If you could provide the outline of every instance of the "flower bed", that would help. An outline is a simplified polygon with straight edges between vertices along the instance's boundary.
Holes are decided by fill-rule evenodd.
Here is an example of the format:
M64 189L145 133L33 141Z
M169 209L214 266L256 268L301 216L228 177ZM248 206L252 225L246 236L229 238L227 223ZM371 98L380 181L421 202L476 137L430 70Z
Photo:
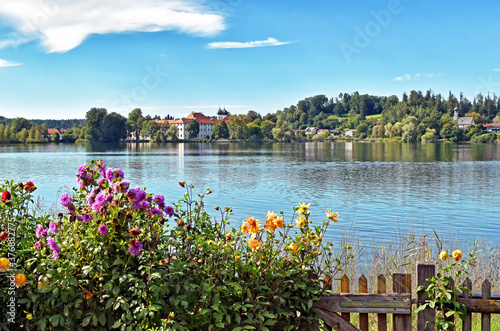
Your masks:
M204 198L212 192L208 190L194 198L193 185L178 183L187 190L184 197L172 206L167 205L163 196L147 193L145 188L132 188L121 169L106 168L102 161L93 161L88 165L82 165L77 172L78 186L71 195L63 194L60 201L66 212L53 218L48 215L38 216L31 211L32 193L36 188L33 183L6 182L0 189L4 192L0 200L0 305L8 310L1 314L0 327L34 329L111 330L240 330L245 329L284 330L317 323L319 319L312 310L313 304L326 291L323 276L331 277L351 256L341 249L334 251L332 243L323 242L323 235L331 221L336 222L337 214L326 210L325 222L313 227L308 204L298 204L289 223L285 222L281 213L268 212L265 224L249 216L239 228L229 228L230 207L215 207L220 216L212 217L204 210Z

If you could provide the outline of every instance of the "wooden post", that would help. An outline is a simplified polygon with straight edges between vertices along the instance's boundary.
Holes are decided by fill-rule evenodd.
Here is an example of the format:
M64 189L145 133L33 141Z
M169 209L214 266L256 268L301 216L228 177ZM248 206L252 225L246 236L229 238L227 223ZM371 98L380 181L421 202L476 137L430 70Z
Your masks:
M368 313L360 313L359 316L359 329L363 331L369 331L368 317ZM368 293L368 288L367 281L366 277L363 274L359 279L359 293Z
M350 293L350 284L349 279L345 274L341 279L341 293ZM341 313L341 317L345 319L346 321L350 322L350 314L348 313Z
M326 283L325 285L328 290L333 290L333 285L332 278L330 277L326 277L325 275L324 279ZM333 331L333 328L329 326L325 326L325 329L328 331Z
M469 311L467 311L466 319L462 324L462 330L465 331L472 331L472 313ZM472 281L467 277L462 285L472 290ZM466 291L464 291L463 294L464 299L468 299L471 295Z
M425 310L418 313L417 320L417 331L433 331L435 327L435 310L430 308L426 308ZM430 283L425 280L435 276L435 264L431 263L426 263L424 264L417 264L417 283L418 287L423 286L428 286ZM430 298L428 296L426 293L418 294L417 301L419 304L423 303Z
M380 274L377 279L377 293L381 294L382 293L386 294L387 290L386 283L386 279L384 275ZM381 331L387 331L387 315L385 314L377 314L378 324L378 330Z
M491 314L489 313L482 313L481 316L481 331L490 331L491 329ZM491 284L489 280L487 279L486 278L482 284L482 299L491 299Z
M393 273L393 293L411 293L411 274ZM411 314L403 315L393 314L393 326L394 330L401 331L411 331Z

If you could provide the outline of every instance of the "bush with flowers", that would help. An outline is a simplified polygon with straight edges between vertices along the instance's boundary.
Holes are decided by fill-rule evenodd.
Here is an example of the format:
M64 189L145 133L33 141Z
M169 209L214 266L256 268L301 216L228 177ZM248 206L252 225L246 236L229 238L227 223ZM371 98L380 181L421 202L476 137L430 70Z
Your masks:
M459 301L458 298L460 291L472 294L472 290L463 285L463 281L469 268L475 266L477 245L475 243L473 249L469 252L468 257L462 260L463 254L461 250L454 250L450 256L448 250L443 250L442 246L442 242L436 234L437 241L440 249L439 260L435 262L438 267L438 272L435 277L425 279L429 284L426 286L420 286L417 290L417 294L427 294L428 298L425 303L421 305L416 309L415 314L427 308L431 308L436 310L435 325L435 330L446 330L455 328L455 324L454 317L457 316L465 322L467 311L465 304Z
M55 218L33 215L28 206L35 186L30 182L24 185L8 182L1 188L6 192L0 203L2 218L0 225L0 303L4 306L14 298L13 320L1 321L0 327L9 327L9 323L28 329L53 330L240 330L244 329L279 330L302 328L313 325L319 321L313 310L314 303L326 290L324 276L332 277L351 256L344 251L332 249L333 244L323 242L323 236L331 221L336 222L337 214L327 211L325 221L313 227L308 204L301 204L295 208L290 224L285 222L281 213L268 212L265 223L249 216L240 228L229 228L230 207L216 207L221 216L213 218L204 209L204 198L212 192L208 189L195 200L192 185L180 183L186 190L184 197L174 206L167 205L163 196L147 193L143 187L131 188L120 169L107 168L101 160L78 168L77 179L79 185L71 195L64 194L60 200L66 211ZM10 260L8 240L11 226L17 255ZM13 295L8 294L11 282L16 287Z

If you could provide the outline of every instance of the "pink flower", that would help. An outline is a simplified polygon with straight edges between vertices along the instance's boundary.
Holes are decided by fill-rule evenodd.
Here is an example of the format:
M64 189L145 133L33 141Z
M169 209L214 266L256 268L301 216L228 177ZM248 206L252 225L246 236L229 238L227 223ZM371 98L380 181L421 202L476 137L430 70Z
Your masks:
M106 225L100 225L98 229L98 233L102 236L106 235L108 231L108 229Z

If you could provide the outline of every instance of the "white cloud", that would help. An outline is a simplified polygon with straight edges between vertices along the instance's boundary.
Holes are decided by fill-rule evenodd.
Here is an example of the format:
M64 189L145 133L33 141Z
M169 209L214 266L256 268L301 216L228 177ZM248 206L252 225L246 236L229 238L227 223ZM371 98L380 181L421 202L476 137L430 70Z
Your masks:
M432 73L417 73L413 75L409 74L407 74L394 78L395 81L404 81L417 80L425 78L433 78L437 75L438 76L443 76L447 74L445 73L436 73L438 74Z
M1 59L0 60L0 68L7 67L19 66L23 64L21 63L16 63Z
M168 30L176 30L186 33L204 36L212 36L225 29L224 17L191 0L85 0L60 1L54 0L40 2L39 0L25 0L21 1L0 1L0 14L19 34L19 38L0 41L0 47L6 47L39 38L48 52L66 52L78 46L91 34L102 34L126 32L154 32Z
M257 47L276 46L289 44L294 42L281 42L274 38L269 37L267 40L258 41L242 42L213 42L208 44L206 48L213 49L219 49L240 48L252 48Z
M500 72L500 68L496 68L492 71L499 72Z

